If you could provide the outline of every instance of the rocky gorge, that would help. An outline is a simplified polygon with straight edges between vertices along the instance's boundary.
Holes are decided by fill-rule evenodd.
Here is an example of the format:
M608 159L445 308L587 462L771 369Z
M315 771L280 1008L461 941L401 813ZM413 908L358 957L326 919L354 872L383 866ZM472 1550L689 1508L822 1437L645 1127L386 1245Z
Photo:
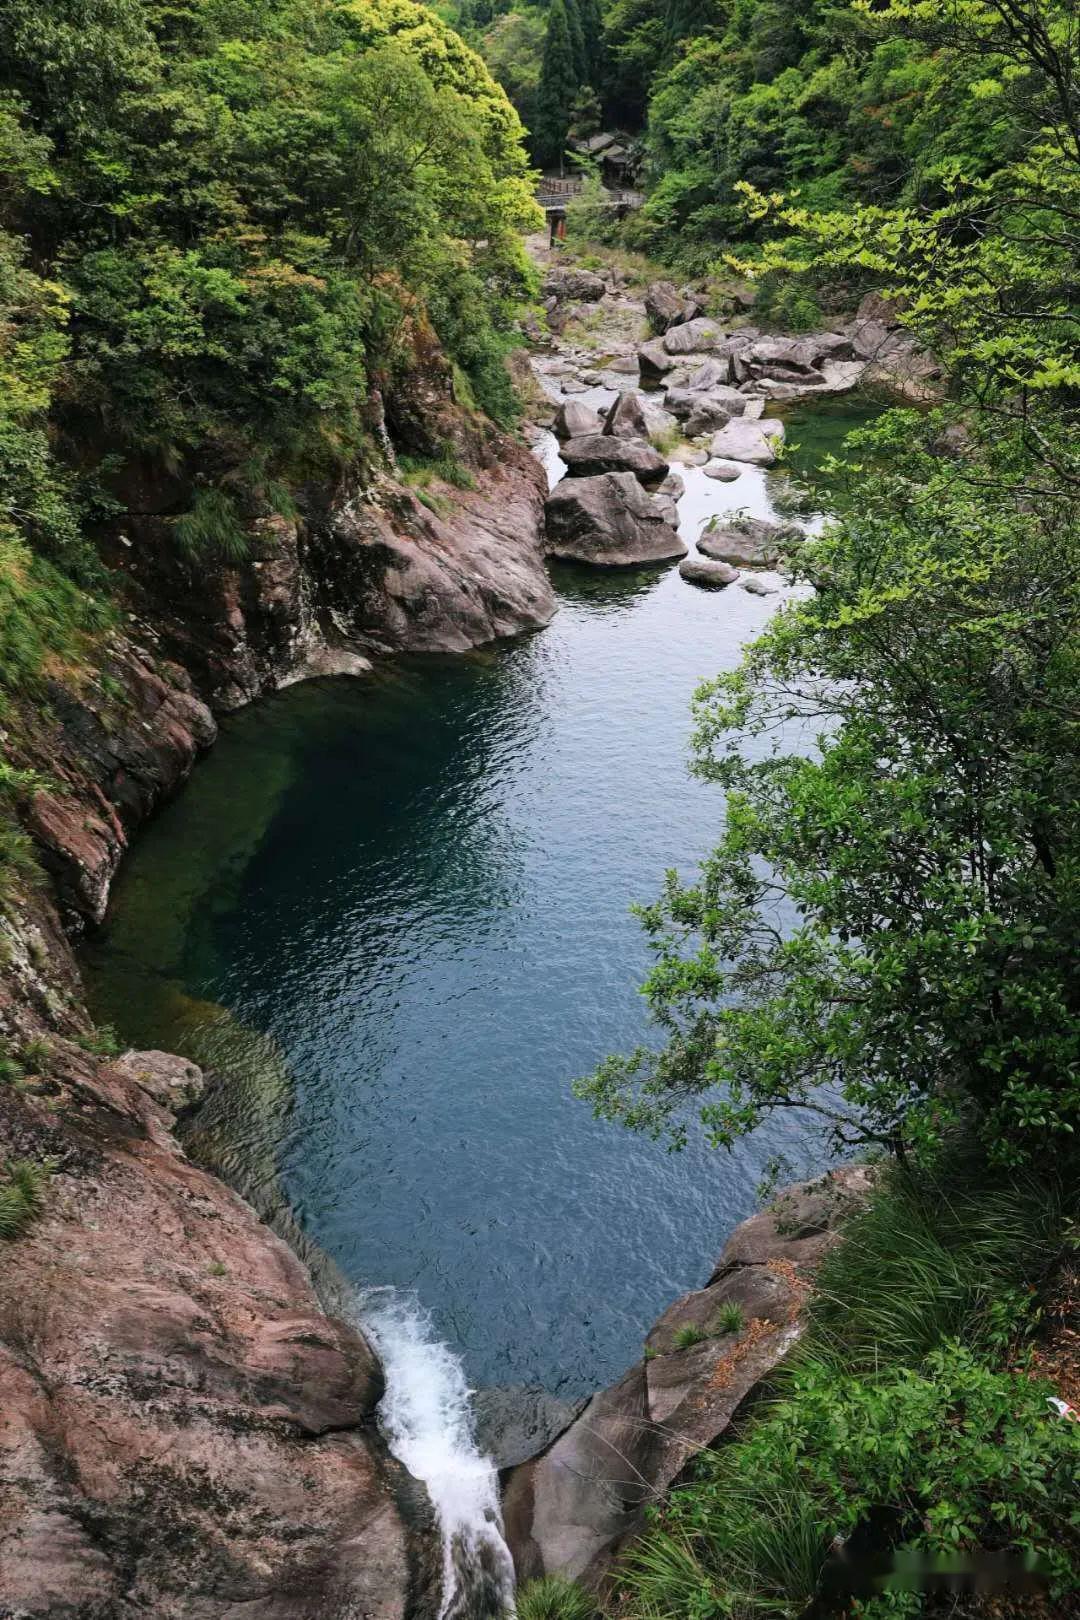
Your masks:
M575 359L542 352L536 368L543 389L563 366L559 425L569 475L548 496L535 458L454 405L448 378L429 380L410 420L436 419L429 443L454 443L474 488L442 488L430 505L389 465L343 489L306 492L297 517L254 513L245 563L181 579L144 562L165 495L147 490L125 565L125 619L103 640L97 676L51 675L44 723L10 725L16 758L42 777L26 815L51 886L26 888L0 921L6 958L0 1017L5 1047L20 1056L24 1077L0 1090L5 1155L50 1167L41 1218L6 1253L0 1295L3 1378L3 1600L12 1614L318 1616L436 1614L445 1593L438 1532L425 1493L390 1454L376 1421L383 1371L361 1331L324 1310L301 1261L231 1190L187 1160L172 1129L175 1113L194 1104L203 1079L191 1063L156 1052L103 1055L85 1011L69 938L104 917L112 878L137 828L180 786L216 732L215 716L309 674L358 674L384 652L457 652L545 624L556 606L543 555L618 566L684 558L685 578L709 586L733 582L740 568L773 568L800 531L730 527L704 538L694 559L677 532L678 473L648 438L709 422L704 475L760 463L784 425L754 414L770 395L733 383L736 356L762 341L744 331L737 345L698 313L643 346L690 357L664 370L661 394L629 388L621 354L578 389ZM678 1303L649 1337L650 1356L504 1480L507 1532L521 1576L555 1569L598 1577L644 1501L668 1484L696 1446L709 1443L793 1338L809 1264L833 1218L829 1188L803 1193L796 1252L778 1232L745 1263L729 1248L707 1289ZM744 1311L746 1330L672 1355L675 1330L709 1320L722 1303ZM615 394L592 419L589 389ZM639 319L638 300L615 298L624 318ZM807 367L824 375L827 345Z

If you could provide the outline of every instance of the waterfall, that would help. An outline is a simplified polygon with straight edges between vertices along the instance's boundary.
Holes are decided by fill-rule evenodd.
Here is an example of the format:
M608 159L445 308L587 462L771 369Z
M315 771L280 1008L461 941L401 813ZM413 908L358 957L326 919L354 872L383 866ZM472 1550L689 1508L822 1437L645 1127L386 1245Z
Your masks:
M426 1486L437 1516L443 1544L443 1590L439 1620L494 1620L514 1613L514 1570L503 1534L497 1474L493 1464L480 1453L475 1440L469 1390L460 1361L437 1336L429 1314L415 1297L389 1287L366 1290L358 1298L359 1323L377 1350L386 1372L386 1391L379 1408L380 1423L393 1455Z

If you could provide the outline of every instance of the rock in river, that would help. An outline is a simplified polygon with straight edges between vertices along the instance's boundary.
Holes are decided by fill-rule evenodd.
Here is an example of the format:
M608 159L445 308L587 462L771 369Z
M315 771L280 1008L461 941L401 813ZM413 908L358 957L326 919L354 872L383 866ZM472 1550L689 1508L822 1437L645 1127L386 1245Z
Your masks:
M578 399L566 399L559 407L556 413L553 425L556 434L561 440L598 434L602 431L603 423L598 413Z
M783 423L773 419L754 421L738 418L731 421L713 438L710 448L712 457L766 466L774 465L776 458L776 444L784 439L785 433Z
M572 476L578 478L613 472L630 472L642 483L648 485L659 484L669 472L668 462L647 443L604 434L586 436L568 440L561 449L561 455Z
M723 588L739 579L739 571L722 561L687 557L679 565L679 572L681 577L691 583L709 589Z
M698 548L705 556L734 565L749 567L772 567L779 561L785 550L802 539L802 531L794 525L779 525L748 517L733 518L725 525L706 529L698 539Z
M564 559L606 566L622 566L678 559L686 555L688 548L665 517L662 506L645 492L632 473L624 471L589 478L571 477L563 480L550 495L546 506L547 548L550 555Z
M648 440L649 427L642 401L639 395L633 390L623 390L608 411L603 426L603 434L626 439Z

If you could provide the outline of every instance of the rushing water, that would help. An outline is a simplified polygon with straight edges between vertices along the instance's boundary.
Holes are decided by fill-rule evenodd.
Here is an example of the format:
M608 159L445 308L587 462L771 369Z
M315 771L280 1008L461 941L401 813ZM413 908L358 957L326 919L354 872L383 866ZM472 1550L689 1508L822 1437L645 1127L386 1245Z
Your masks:
M190 1145L268 1209L283 1204L354 1286L400 1289L420 1303L367 1295L361 1310L391 1367L408 1354L424 1363L383 1418L453 1529L453 1509L438 1483L449 1433L458 1493L470 1454L465 1384L539 1383L572 1395L611 1381L639 1352L642 1333L675 1293L701 1283L732 1224L751 1210L764 1159L781 1150L804 1169L817 1155L806 1121L780 1120L730 1156L693 1145L680 1155L594 1119L569 1091L573 1078L648 1034L638 986L648 958L630 901L652 898L668 864L688 874L718 835L723 802L685 769L691 694L701 677L731 666L779 600L692 589L671 569L604 573L561 568L554 573L562 608L548 630L465 658L392 661L369 679L305 683L230 718L189 788L148 830L122 873L106 931L85 952L93 1004L129 1041L189 1051L227 1076L196 1122ZM731 486L691 473L681 510L690 539L707 513L729 507L769 512L767 478L750 468ZM852 416L836 410L795 427L808 455L837 445ZM478 1464L469 1522L487 1512L491 1475Z

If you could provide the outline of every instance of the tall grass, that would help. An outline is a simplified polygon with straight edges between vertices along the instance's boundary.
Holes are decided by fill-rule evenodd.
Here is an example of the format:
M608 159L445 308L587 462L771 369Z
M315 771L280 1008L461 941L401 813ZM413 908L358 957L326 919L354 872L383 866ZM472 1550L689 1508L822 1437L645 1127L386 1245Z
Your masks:
M955 1156L930 1178L894 1170L883 1179L870 1205L847 1225L844 1241L827 1255L818 1274L804 1352L866 1377L897 1365L914 1365L946 1338L989 1349L1005 1344L1037 1305L1039 1288L1061 1255L1064 1231L1078 1197L1065 1178L1026 1176L994 1180L978 1160Z
M885 1172L868 1207L848 1224L843 1240L823 1262L804 1338L738 1438L699 1458L693 1481L676 1492L629 1556L619 1575L628 1597L622 1620L797 1620L817 1595L834 1540L883 1518L892 1544L918 1546L932 1553L975 1546L1036 1552L1052 1575L1052 1591L1065 1591L1080 1578L1080 1539L1072 1517L1080 1435L1046 1417L1045 1390L1009 1369L1017 1343L1037 1319L1040 1291L1064 1254L1079 1197L1075 1178L995 1175L976 1159L957 1154L934 1175ZM883 1598L865 1606L866 1617L921 1612L918 1606L894 1611Z

